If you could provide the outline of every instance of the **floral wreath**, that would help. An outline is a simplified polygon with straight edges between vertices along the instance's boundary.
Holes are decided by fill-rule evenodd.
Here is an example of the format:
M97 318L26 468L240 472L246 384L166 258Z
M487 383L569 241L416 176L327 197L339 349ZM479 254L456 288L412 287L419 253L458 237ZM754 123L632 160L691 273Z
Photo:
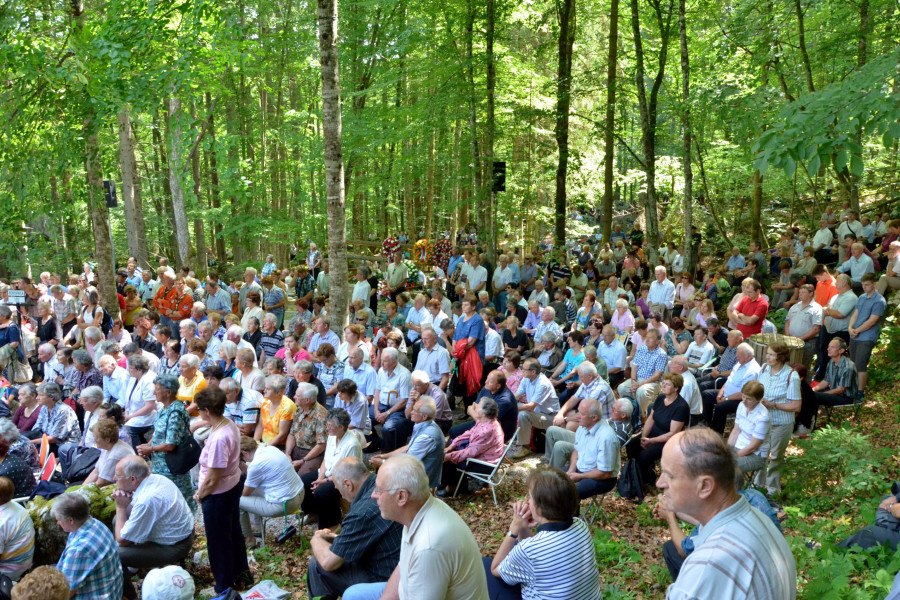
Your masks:
M389 237L383 241L382 248L382 254L389 259L399 250L400 244L397 238L393 237Z
M452 247L450 240L446 239L441 239L434 245L434 257L433 261L436 266L438 266L446 273L448 269L450 254Z
M419 283L419 274L420 268L415 262L409 259L404 259L402 262L406 267L408 271L408 278L406 288L409 291Z
M433 248L433 244L429 241L425 239L419 239L414 246L415 254L415 260L419 267L420 268L424 268L431 264L434 249Z

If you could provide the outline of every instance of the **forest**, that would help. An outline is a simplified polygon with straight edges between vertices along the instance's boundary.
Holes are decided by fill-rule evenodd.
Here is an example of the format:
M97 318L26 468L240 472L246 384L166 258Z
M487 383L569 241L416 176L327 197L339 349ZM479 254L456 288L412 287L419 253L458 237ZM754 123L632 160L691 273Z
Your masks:
M829 198L874 209L896 196L900 103L898 4L890 0L816 1L609 0L455 1L343 0L334 4L337 28L347 239L379 241L403 231L413 240L472 225L489 249L505 238L531 243L549 234L559 240L575 235L565 218L574 210L599 212L607 238L613 221L640 218L651 240L658 229L666 239L679 240L692 224L721 245L752 237L773 242L776 227L795 222L810 225ZM326 186L321 65L316 4L302 0L60 1L9 0L0 7L0 62L3 80L0 137L1 269L18 274L28 263L62 269L96 257L98 230L111 230L117 259L132 254L143 265L162 255L204 271L208 255L222 265L257 261L268 251L286 265L291 243L326 242ZM492 162L506 163L506 191L492 193ZM101 181L115 181L120 205L106 210Z

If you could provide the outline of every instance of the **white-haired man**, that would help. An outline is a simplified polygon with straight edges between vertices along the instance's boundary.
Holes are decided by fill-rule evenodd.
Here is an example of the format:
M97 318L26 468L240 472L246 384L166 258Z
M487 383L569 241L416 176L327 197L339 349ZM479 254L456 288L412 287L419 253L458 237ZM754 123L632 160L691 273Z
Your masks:
M748 343L741 343L736 349L737 361L724 385L717 391L713 389L704 390L701 394L703 405L703 420L713 429L721 434L724 432L727 416L734 413L741 402L742 398L741 390L747 382L757 379L761 368L756 360L753 348Z
M345 600L377 598L468 600L488 598L486 578L479 548L469 528L454 510L430 494L428 477L420 460L408 455L400 455L388 459L378 473L372 495L377 501L382 517L404 525L399 563L387 583L363 584L349 588L344 595Z
M667 279L665 267L660 265L654 269L655 280L650 285L650 289L647 301L652 312L661 312L664 316L664 320L668 321L671 317L674 305L675 287L673 283Z
M559 411L559 403L557 394L549 378L541 372L541 366L536 359L527 359L524 364L524 376L520 383L516 397L519 405L518 421L519 425L518 440L518 448L510 454L510 458L517 459L524 458L531 454L529 447L533 427L545 430L553 424L553 418Z

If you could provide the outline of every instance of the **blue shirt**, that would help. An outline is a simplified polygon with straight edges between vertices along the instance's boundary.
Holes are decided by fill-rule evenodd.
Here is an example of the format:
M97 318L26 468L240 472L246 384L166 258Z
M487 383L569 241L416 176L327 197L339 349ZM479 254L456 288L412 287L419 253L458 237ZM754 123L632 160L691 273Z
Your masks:
M355 370L348 362L345 365L343 378L353 380L356 384L359 392L368 397L374 395L377 374L373 367L365 362L361 363L359 369Z
M744 257L740 254L737 256L731 256L727 263L727 270L730 271L737 269L742 269L746 267L746 262Z
M877 340L880 330L886 308L886 300L881 294L876 291L869 296L863 293L858 299L856 306L857 315L852 326L857 327L863 323L872 315L878 315L880 318L878 323L865 331L859 333L855 340L862 342L869 342Z
M448 277L452 275L456 270L458 265L463 262L464 258L462 255L458 254L458 255L450 257L448 265L448 269L447 273Z
M485 327L483 318L477 313L467 320L464 315L458 320L453 339L454 343L471 337L476 339L475 347L482 362L484 362L485 352Z
M57 566L66 578L70 588L76 592L73 598L77 600L121 600L123 593L123 578L121 565L118 553L118 546L112 533L104 524L90 516L83 525L68 535L68 539Z
M512 272L511 283L514 284L520 284L520 269L518 264L514 261L508 265Z
M837 271L844 273L849 273L853 282L860 283L862 275L869 273L874 273L874 265L872 259L863 253L858 259L851 255L843 264L838 267Z

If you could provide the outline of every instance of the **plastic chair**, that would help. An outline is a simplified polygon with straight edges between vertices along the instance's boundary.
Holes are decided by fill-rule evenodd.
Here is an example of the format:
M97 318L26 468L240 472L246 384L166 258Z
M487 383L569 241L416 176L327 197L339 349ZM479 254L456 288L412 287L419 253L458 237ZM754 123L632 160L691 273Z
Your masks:
M489 486L490 486L495 506L498 506L495 490L496 486L500 484L505 477L506 471L500 472L500 468L511 448L516 442L519 429L518 427L515 432L505 447L503 453L496 463L492 463L470 458L468 462L491 468L490 474L462 471L453 496L455 499L464 477L468 476ZM499 474L499 478L495 482L495 476Z

